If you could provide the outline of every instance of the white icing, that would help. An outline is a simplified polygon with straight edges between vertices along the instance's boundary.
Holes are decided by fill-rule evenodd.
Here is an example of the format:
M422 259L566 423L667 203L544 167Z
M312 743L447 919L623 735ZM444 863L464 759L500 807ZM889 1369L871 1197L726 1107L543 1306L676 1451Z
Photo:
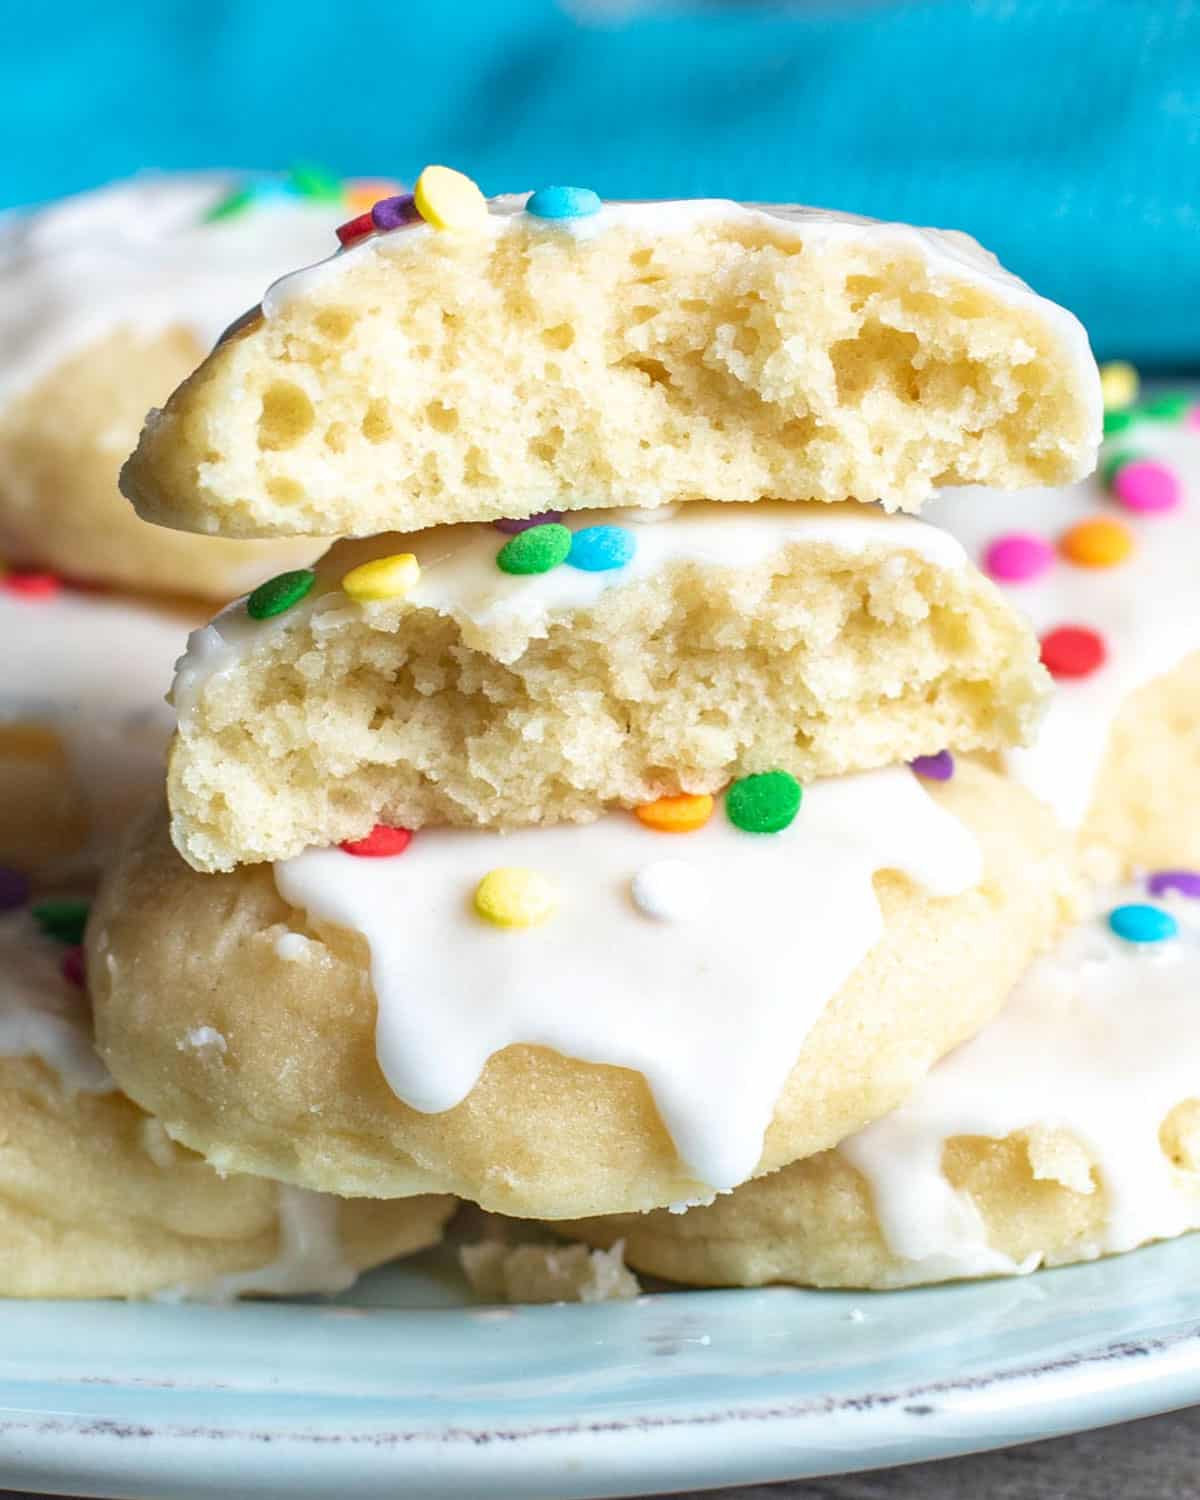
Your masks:
M747 1179L756 1167L776 1099L815 1020L884 931L872 877L880 870L899 870L935 897L956 894L978 883L982 868L975 838L931 798L907 768L891 768L811 785L794 824L777 835L752 835L733 828L719 804L707 826L691 834L666 835L646 828L631 815L611 814L593 825L496 833L467 830L422 830L404 855L388 859L357 858L336 848L311 850L273 868L280 895L315 921L359 931L367 940L378 1010L376 1040L380 1068L397 1097L424 1113L448 1110L469 1094L489 1056L514 1043L541 1045L573 1058L642 1072L677 1148L699 1184L721 1189ZM482 876L498 865L531 866L555 884L560 899L556 915L536 930L499 930L474 916L470 897ZM710 917L687 931L645 919L630 900L630 876L667 853L688 858L708 892Z
M150 794L161 789L165 748L174 718L163 697L186 622L178 613L132 604L107 596L65 592L51 599L29 599L0 590L0 637L14 645L6 655L0 689L0 723L36 724L53 730L63 747L74 792L83 798L87 814L89 841L81 862L91 868L109 850Z
M1060 624L1085 625L1098 631L1108 646L1108 661L1089 677L1058 681L1035 746L1008 752L1008 766L1015 777L1053 807L1063 821L1076 828L1085 818L1113 722L1129 694L1200 649L1200 610L1196 605L1196 571L1200 550L1200 433L1164 423L1144 422L1108 444L1108 453L1129 450L1165 460L1179 475L1185 498L1173 512L1133 514L1110 497L1097 476L1069 487L1002 494L945 491L923 514L956 535L980 565L990 542L1009 532L1034 532L1053 543L1076 522L1104 513L1121 519L1136 536L1136 550L1128 561L1107 569L1079 567L1059 558L1050 570L1032 582L1002 585L1013 603L1028 613L1040 636Z
M272 634L311 625L314 632L379 606L352 604L338 586L344 570L364 560L400 550L414 552L422 571L406 602L453 618L470 646L473 630L515 621L527 639L545 634L554 616L589 606L607 592L653 576L671 564L688 562L742 571L795 546L829 547L851 557L872 549L891 549L895 566L906 567L905 553L948 570L965 565L963 548L944 531L909 516L889 515L874 507L851 502L839 505L772 502L740 504L693 502L657 525L637 529L634 558L622 568L593 573L564 564L540 575L511 575L498 568L495 557L508 538L488 523L436 528L410 535L376 537L339 550L336 571L327 561L318 565L319 583L302 603L267 623L250 619L243 599L229 606L207 626L189 636L187 652L178 662L172 698L185 731L200 692L211 677L236 670L245 651L270 639ZM624 511L598 510L567 515L561 523L576 531L592 526L623 523Z
M299 263L325 256L336 243L332 229L347 213L341 205L280 194L257 200L242 213L207 224L204 217L244 180L231 173L159 175L149 173L31 211L7 214L0 225L0 403L26 390L62 361L122 326L148 335L178 324L192 329L203 344L210 344L271 279Z
M190 1299L225 1303L246 1295L290 1296L311 1293L336 1293L347 1289L357 1279L357 1270L346 1261L339 1228L340 1198L282 1184L278 1185L279 1247L275 1260L257 1269L224 1275L202 1286L159 1295L159 1300Z
M1036 1254L1020 1265L990 1247L978 1208L941 1174L945 1142L962 1135L1001 1139L1031 1127L1046 1126L1068 1132L1090 1154L1105 1190L1106 1218L1096 1244L1080 1248L1083 1256L1126 1250L1150 1239L1173 1236L1200 1223L1200 1195L1181 1188L1159 1143L1160 1125L1175 1106L1200 1094L1200 903L1176 896L1154 902L1171 910L1182 925L1179 939L1139 947L1114 936L1104 918L1113 905L1148 900L1141 886L1107 890L1097 901L1097 915L1069 931L1052 952L1034 963L995 1022L935 1066L908 1102L837 1147L867 1179L884 1239L892 1253L909 1264L913 1280L1031 1271L1040 1261Z
M1087 392L1091 446L1099 444L1102 412L1095 364L1083 326L1065 309L1042 298L1002 266L996 258L965 233L878 221L850 214L799 205L746 204L724 199L706 199L605 203L595 216L550 222L533 219L522 211L528 194L512 194L490 200L490 215L477 232L495 235L530 231L590 240L619 227L647 234L684 233L700 225L721 221L751 226L768 222L777 233L791 234L797 243L837 248L849 243L888 247L920 255L935 275L979 285L1004 302L1036 310L1039 316L1056 331L1082 391ZM373 236L273 283L262 300L264 313L271 318L367 258L380 255L402 260L423 253L428 236L441 232L420 222L386 234Z
M90 1010L83 992L62 974L65 946L42 933L27 908L0 914L0 1057L37 1057L57 1074L67 1092L108 1093L116 1087L93 1047Z

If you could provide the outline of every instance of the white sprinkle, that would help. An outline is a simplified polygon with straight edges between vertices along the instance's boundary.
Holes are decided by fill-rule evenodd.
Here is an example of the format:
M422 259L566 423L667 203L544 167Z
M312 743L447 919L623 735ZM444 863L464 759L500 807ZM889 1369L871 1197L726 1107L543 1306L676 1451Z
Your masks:
M278 938L275 944L275 952L279 959L292 962L301 960L306 956L310 945L309 939L301 934L289 931Z
M642 913L656 920L668 922L690 920L698 915L706 904L703 879L690 863L676 859L664 859L645 866L632 878L631 889L634 902Z
M187 1047L199 1050L212 1048L222 1055L227 1052L227 1043L225 1037L213 1027L204 1025L192 1029L187 1032L183 1041L178 1044L180 1051Z

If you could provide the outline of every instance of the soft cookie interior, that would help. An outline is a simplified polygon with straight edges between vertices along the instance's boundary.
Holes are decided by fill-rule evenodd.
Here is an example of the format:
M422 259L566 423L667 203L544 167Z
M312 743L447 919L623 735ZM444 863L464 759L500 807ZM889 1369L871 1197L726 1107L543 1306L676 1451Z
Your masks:
M281 283L149 421L122 484L144 517L184 529L240 536L316 533L354 534L615 503L652 507L676 500L882 499L886 506L915 509L944 483L1049 484L1077 477L1092 466L1100 421L1096 372L1081 328L1069 314L1034 295L968 238L801 209L711 203L607 205L581 227L544 222L507 197L457 233L409 223Z

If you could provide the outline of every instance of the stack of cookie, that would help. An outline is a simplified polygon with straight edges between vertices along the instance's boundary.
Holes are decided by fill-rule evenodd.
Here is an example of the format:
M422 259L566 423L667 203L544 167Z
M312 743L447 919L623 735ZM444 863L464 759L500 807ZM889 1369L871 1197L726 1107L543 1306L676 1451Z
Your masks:
M831 1150L911 1100L939 1059L989 1025L1031 963L1079 909L1076 840L1003 765L1034 738L1049 682L1031 626L952 534L909 516L941 485L1053 486L1087 473L1099 438L1099 384L1082 329L964 238L807 210L714 202L611 204L561 186L489 202L460 174L429 167L410 196L393 195L339 228L340 254L278 282L148 423L122 483L144 520L229 538L340 535L320 563L278 575L193 634L177 671L168 806L145 821L107 878L88 930L88 968L102 1056L128 1094L216 1167L376 1199L448 1191L501 1213L562 1223L597 1243L627 1236L631 1261L690 1280L837 1279L824 1262L757 1254L847 1200L844 1180L819 1176ZM718 1265L705 1251L711 1214L733 1214L753 1252ZM881 1245L888 1210L861 1186L862 1218ZM955 508L996 513L1003 501L963 494ZM842 1279L883 1280L864 1261Z
M151 398L163 399L262 279L325 243L359 189L307 171L283 179L207 174L139 178L31 213L7 215L0 231L0 552L0 627L9 643L0 679L0 1297L336 1291L364 1267L434 1242L454 1205L447 1197L350 1204L260 1178L220 1176L120 1092L94 1052L79 943L96 874L148 796L160 794L171 717L162 699L184 632L203 617L180 593L224 599L320 549L310 540L224 542L187 536L140 523L116 491L117 474ZM184 1044L217 1045L199 1033Z

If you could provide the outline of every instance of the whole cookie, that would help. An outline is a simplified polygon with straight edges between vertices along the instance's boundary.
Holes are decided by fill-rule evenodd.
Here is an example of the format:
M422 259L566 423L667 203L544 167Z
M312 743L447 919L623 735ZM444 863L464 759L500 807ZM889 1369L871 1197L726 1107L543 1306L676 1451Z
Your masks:
M321 253L348 200L340 184L328 183L323 196L300 194L294 181L213 173L141 176L32 211L5 216L0 236L0 555L6 562L143 592L230 598L282 567L309 560L314 544L200 542L141 524L115 487L119 467L135 443L143 419L204 356L224 328L268 280Z
M90 1018L77 954L67 942L81 917L80 902L45 900L0 912L0 1297L131 1297L166 1292L212 1297L342 1290L365 1268L435 1243L454 1205L447 1197L422 1197L391 1203L348 1202L251 1177L218 1175L196 1155L174 1144L162 1126L120 1094L92 1047ZM0 879L0 902L12 902L12 884ZM202 1049L214 1043L198 1034L190 1044Z
M521 1216L564 1217L690 1201L833 1144L903 1099L933 1061L988 1020L1032 954L1051 939L1074 895L1072 859L1032 798L987 772L968 765L933 793L902 767L816 784L789 796L787 778L740 783L686 834L660 832L623 813L590 825L493 834L445 829L303 854L285 864L211 876L194 873L171 848L162 814L143 827L107 879L87 939L101 1050L124 1089L221 1170L250 1170L316 1188L383 1196L442 1189ZM223 1049L180 1045L198 1027L219 1033Z
M1003 764L1089 846L1124 872L1172 862L1200 862L1200 613L1196 606L1195 576L1200 547L1200 403L1175 395L1112 414L1097 476L1067 489L1013 493L975 505L953 493L933 503L928 516L955 534L1033 622L1056 685L1035 743L1004 755Z
M1163 870L1130 887L1102 892L1093 914L1032 965L995 1021L933 1069L902 1106L831 1150L798 1162L685 1214L623 1215L559 1226L595 1245L623 1242L631 1266L679 1281L707 1285L755 1285L779 1281L826 1286L885 1288L957 1278L1019 1273L1118 1252L1200 1226L1200 1037L1194 1000L1200 976L1200 871Z

